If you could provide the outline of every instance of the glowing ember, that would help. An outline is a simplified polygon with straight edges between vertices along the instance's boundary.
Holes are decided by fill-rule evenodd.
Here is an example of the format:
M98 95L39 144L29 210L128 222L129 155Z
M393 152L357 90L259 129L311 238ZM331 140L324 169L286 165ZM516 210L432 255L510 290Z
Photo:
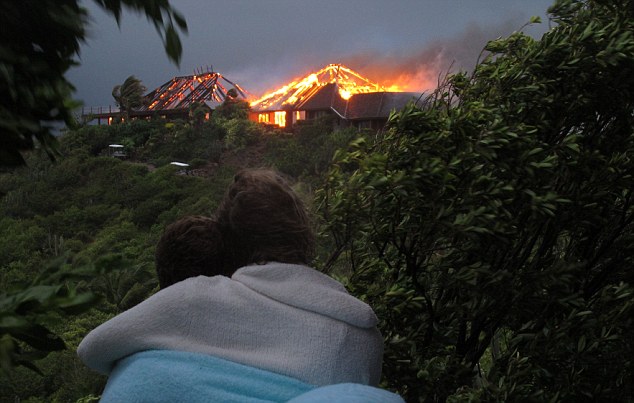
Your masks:
M336 83L341 97L346 100L350 98L353 94L386 91L386 89L362 76L350 69L340 64L329 64L320 70L305 77L294 81L273 92L266 94L259 99L251 102L251 106L261 110L282 109L286 105L291 105L304 99L314 93L315 89L330 83Z

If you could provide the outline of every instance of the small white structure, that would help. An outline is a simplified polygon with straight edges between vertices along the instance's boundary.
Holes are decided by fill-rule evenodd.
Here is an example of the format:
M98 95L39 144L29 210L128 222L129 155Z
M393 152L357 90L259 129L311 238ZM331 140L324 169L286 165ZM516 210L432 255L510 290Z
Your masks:
M109 155L113 157L119 158L123 158L126 157L125 148L125 146L120 144L110 144L109 147Z

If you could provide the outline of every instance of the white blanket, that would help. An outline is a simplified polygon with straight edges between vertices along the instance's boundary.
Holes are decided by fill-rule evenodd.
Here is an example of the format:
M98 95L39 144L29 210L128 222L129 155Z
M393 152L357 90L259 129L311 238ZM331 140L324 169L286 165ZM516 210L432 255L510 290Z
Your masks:
M369 306L348 294L339 282L306 266L275 263L242 267L230 278L220 276L191 278L164 289L140 304L103 324L88 334L78 348L79 357L90 367L107 375L118 360L136 352L153 349L164 349L207 354L295 378L309 384L320 386L346 382L377 385L380 377L383 348L383 340L376 327L377 318Z

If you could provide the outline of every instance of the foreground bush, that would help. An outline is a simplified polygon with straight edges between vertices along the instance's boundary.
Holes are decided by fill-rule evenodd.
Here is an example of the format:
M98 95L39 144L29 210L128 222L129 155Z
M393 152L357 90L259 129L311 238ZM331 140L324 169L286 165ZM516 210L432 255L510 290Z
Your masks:
M386 342L385 383L403 394L410 401L479 400L520 401L626 401L632 397L634 342L634 201L631 194L634 187L634 73L634 2L627 0L609 2L560 0L550 9L555 27L537 41L520 33L488 43L488 54L470 77L458 73L422 106L412 106L391 118L391 130L372 142L359 141L348 153L341 153L321 194L326 233L336 247L325 270L337 265L351 272L349 286L377 308Z

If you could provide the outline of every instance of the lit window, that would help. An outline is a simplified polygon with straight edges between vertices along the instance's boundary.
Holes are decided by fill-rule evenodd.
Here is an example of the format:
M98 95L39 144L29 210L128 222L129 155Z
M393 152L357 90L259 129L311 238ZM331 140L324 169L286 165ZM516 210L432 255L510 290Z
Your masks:
M280 127L285 127L286 125L286 113L285 111L279 112L275 112L275 124L279 126Z
M268 123L269 121L269 114L267 113L260 113L262 114L258 114L258 122L263 123Z

